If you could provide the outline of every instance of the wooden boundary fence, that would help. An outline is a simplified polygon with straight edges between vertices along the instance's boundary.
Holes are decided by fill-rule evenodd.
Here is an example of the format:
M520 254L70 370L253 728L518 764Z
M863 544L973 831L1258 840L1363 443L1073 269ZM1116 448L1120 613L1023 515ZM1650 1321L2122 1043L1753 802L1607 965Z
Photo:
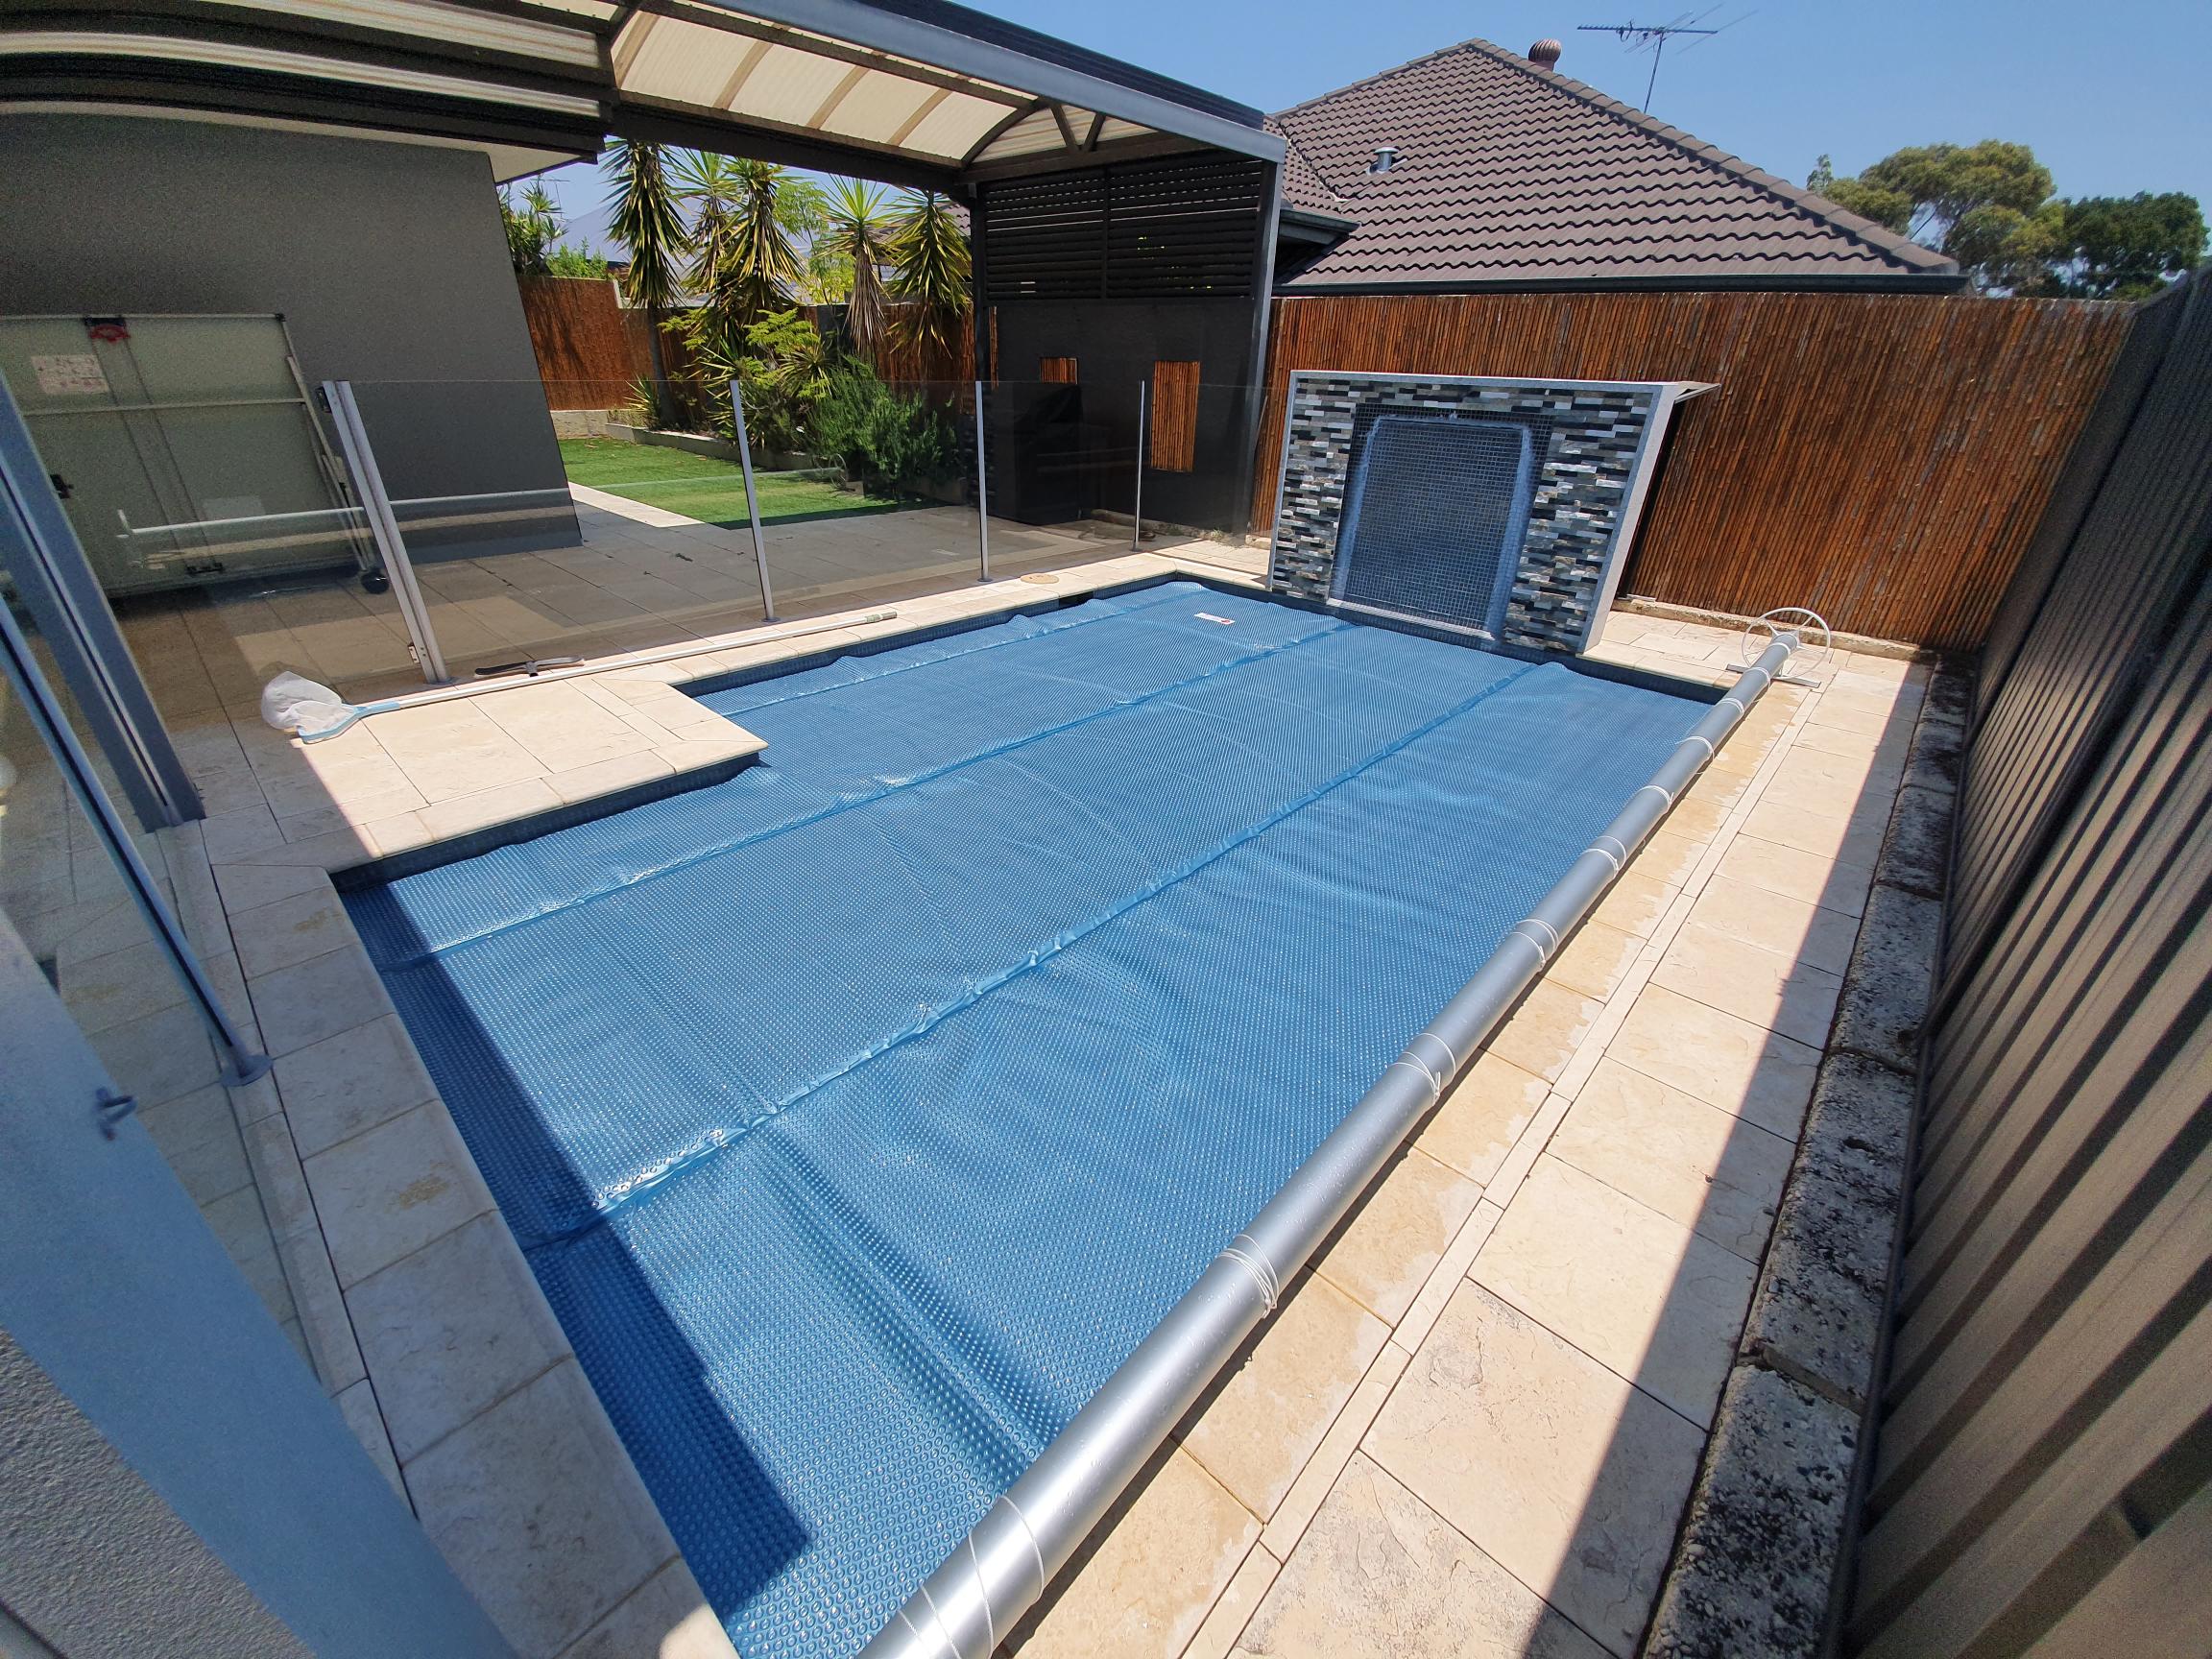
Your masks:
M1255 531L1271 529L1287 373L1298 369L1716 382L1719 389L1682 407L1623 591L1744 614L1799 603L1819 610L1838 629L1957 649L1978 645L2130 325L2126 305L1952 297L1703 292L1290 298L1276 301L1253 505Z
M651 375L651 342L643 313L621 307L613 282L608 279L521 276L517 279L527 324L550 406L557 409L603 409L630 404L632 383ZM941 388L948 397L964 392L973 374L971 335L964 324L949 352L935 353L888 343L875 354L875 368L887 382ZM672 377L687 373L689 359L679 340L663 335L663 364ZM837 311L822 306L814 312L825 327Z
M524 312L550 406L557 409L605 409L631 403L631 385L651 375L651 342L644 314L622 308L611 279L523 276L517 277ZM663 357L677 349L669 342Z

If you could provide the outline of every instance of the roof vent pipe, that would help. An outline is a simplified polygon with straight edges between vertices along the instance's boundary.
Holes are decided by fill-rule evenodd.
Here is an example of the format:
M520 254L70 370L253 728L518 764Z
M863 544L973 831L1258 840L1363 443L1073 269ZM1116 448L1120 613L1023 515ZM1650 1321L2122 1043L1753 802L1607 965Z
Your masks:
M1529 49L1527 55L1529 60L1537 67L1554 72L1563 49L1562 42L1554 38L1545 38L1537 40Z
M1374 174L1387 173L1393 169L1399 154L1398 146L1384 145L1375 149L1374 158L1368 171Z

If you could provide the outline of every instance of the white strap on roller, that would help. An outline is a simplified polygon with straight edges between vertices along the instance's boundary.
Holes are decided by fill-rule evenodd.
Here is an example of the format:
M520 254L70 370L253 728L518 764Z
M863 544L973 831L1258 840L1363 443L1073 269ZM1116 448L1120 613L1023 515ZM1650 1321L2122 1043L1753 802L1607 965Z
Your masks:
M1280 1278L1257 1242L1246 1234L1240 1233L1221 1253L1222 1258L1236 1262L1245 1270L1261 1292L1266 1314L1271 1315L1279 1306L1281 1294Z
M1547 962L1559 948L1561 941L1558 931L1548 923L1539 918L1531 916L1517 924L1511 933L1527 941L1536 949L1540 963ZM1542 937L1528 929L1540 929Z
M1444 1039L1432 1031L1425 1030L1415 1037L1405 1051L1406 1055L1430 1071L1438 1081L1438 1093L1457 1071L1461 1063L1457 1055ZM1443 1064L1432 1067L1416 1051L1423 1042L1431 1043L1443 1054Z

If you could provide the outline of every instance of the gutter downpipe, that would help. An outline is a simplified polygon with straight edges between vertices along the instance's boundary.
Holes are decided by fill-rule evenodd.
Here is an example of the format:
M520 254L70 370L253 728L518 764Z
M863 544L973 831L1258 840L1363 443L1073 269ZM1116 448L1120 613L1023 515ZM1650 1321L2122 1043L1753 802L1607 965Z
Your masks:
M1416 1124L1420 1122L1756 701L1780 675L1799 639L1784 633L1715 706L1428 1027L1424 1029L1178 1303L865 1648L859 1659L989 1659L1230 1358L1276 1306L1287 1285Z

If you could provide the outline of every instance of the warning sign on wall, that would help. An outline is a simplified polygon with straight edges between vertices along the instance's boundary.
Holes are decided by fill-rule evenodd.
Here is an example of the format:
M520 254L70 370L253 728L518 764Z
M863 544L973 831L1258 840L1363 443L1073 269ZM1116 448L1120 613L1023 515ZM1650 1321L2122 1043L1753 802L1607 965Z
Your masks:
M109 386L97 356L90 353L76 354L34 355L30 359L40 394L48 396L101 396L109 393Z

